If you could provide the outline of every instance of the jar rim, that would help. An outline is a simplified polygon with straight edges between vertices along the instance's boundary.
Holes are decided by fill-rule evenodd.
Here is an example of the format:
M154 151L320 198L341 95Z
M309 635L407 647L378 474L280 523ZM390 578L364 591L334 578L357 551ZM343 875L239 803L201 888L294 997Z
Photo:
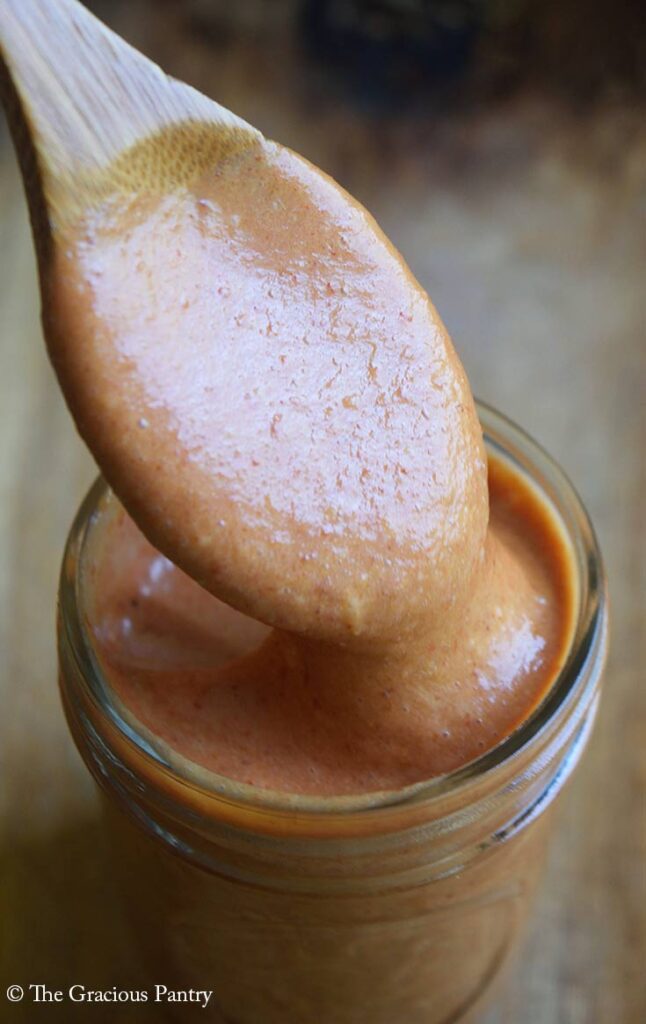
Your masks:
M155 745L122 714L93 650L90 634L81 611L81 570L84 546L98 506L109 487L100 476L87 493L71 528L64 551L59 590L59 628L68 645L92 707L151 770L158 770L186 790L198 791L201 802L211 799L234 805L243 811L298 814L306 819L322 819L357 813L381 816L413 805L438 800L487 778L515 759L545 732L556 717L595 689L599 674L588 670L604 660L607 636L607 594L602 557L592 523L579 496L563 470L527 432L485 402L476 403L488 451L494 451L528 478L554 510L571 546L577 571L578 601L571 641L565 663L542 700L520 725L495 746L455 770L398 789L339 796L317 796L277 792L243 783L195 765L175 754L172 766Z

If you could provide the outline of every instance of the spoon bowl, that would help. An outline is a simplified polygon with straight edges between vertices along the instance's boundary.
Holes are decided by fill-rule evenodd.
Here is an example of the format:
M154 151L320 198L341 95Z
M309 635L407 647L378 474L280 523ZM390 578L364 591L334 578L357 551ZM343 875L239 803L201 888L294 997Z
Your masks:
M370 215L324 173L186 85L174 81L102 25L74 0L6 0L0 12L0 37L7 106L24 173L39 259L44 328L49 352L76 423L114 491L155 546L218 597L265 623L311 637L369 650L400 639L430 620L440 624L465 593L482 554L488 514L486 467L481 431L466 378L434 306Z

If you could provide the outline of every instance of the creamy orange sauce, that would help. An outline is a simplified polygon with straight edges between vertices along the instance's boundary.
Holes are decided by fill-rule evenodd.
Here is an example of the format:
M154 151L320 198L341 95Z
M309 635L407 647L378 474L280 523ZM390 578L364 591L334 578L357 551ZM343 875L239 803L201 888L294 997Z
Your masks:
M128 518L116 517L113 554L97 568L104 601L94 622L108 674L132 713L173 747L205 767L262 786L298 792L343 793L397 786L459 766L503 737L530 711L561 664L570 617L561 581L549 570L545 530L532 513L513 520L502 511L522 484L492 488L491 520L483 440L468 382L435 308L371 217L328 177L288 150L255 137L223 147L216 163L162 184L149 174L136 187L120 185L124 155L113 182L80 218L59 228L54 256L44 275L45 327L52 358L76 421L113 489L154 547L143 541ZM151 141L151 152L172 152L172 135ZM146 167L146 145L136 156Z
M567 550L555 522L528 485L495 461L491 470L491 531L501 543L489 569L496 587L483 583L480 601L472 603L461 628L450 638L425 645L415 659L415 673L411 673L409 659L363 661L359 676L354 665L341 665L339 673L316 670L335 654L321 649L312 666L286 637L237 612L204 591L149 544L114 499L103 514L108 524L92 569L91 592L96 595L90 621L103 670L119 699L137 720L179 754L206 769L257 786L289 792L334 795L400 787L456 768L486 751L510 733L543 698L566 656L573 606ZM522 560L522 575L507 575L509 558Z
M47 331L55 364L78 424L114 490L153 542L209 590L260 620L309 636L357 645L388 642L463 599L482 553L487 521L486 467L480 429L466 378L436 310L371 217L325 175L283 147L259 142L170 194L113 195L67 231L51 274Z

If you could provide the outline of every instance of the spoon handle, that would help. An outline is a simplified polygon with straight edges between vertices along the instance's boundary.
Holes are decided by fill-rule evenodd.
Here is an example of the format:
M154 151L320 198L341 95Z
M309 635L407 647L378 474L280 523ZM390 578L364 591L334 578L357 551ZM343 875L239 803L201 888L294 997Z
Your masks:
M50 222L59 209L62 213L82 181L108 165L118 154L170 125L188 121L203 122L259 134L238 117L185 84L170 78L157 66L121 39L75 0L2 0L0 7L0 87L21 162L28 192L40 186L42 203ZM28 196L34 217L32 196Z

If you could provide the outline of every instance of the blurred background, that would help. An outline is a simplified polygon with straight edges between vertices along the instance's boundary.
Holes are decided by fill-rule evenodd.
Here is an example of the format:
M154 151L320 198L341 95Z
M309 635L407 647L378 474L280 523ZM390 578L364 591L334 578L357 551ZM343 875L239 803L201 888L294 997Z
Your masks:
M645 430L646 130L646 5L636 0L96 0L89 5L105 22L177 77L186 80L330 173L371 210L429 292L449 328L476 394L523 424L565 467L585 500L600 535L610 578L614 631L604 704L590 751L561 808L561 825L525 954L485 1024L642 1024L646 1019L646 734L644 563L646 508ZM2 982L113 986L137 983L103 863L93 791L65 730L56 690L53 627L57 571L67 528L95 469L71 425L46 358L38 324L39 303L28 223L12 149L5 130L0 137L0 614L3 711L0 717L1 796ZM12 1006L11 1021L31 1021L32 1007ZM143 1006L131 1018L147 1021Z

